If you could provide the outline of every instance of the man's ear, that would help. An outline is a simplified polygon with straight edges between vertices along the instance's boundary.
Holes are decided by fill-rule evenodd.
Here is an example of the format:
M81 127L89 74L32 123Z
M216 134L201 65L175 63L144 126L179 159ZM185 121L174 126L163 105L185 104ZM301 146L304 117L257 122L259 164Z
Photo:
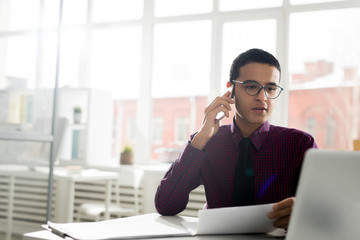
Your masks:
M228 87L226 88L230 88L231 87L233 83L229 81L228 81L226 86Z

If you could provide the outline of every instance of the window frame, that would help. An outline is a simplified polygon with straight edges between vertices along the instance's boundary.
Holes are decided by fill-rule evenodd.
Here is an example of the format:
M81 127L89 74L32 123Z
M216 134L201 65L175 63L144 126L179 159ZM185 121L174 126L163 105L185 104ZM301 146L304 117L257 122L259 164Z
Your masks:
M152 125L152 101L151 90L153 59L153 51L154 29L156 24L173 23L180 22L204 20L210 20L212 23L211 44L210 87L209 91L208 102L217 96L221 94L221 77L222 35L224 23L238 21L249 21L263 19L275 19L277 27L276 38L276 56L280 61L282 68L281 86L285 89L277 101L277 106L271 118L271 122L276 125L288 126L289 86L290 74L288 70L289 52L289 23L290 15L294 13L327 10L353 8L360 8L360 1L354 0L348 0L331 2L296 5L291 5L289 0L283 0L283 4L277 7L230 11L225 11L221 12L219 9L219 0L213 0L213 9L211 13L206 13L177 16L155 17L155 0L144 0L143 7L143 17L140 19L101 23L92 23L92 17L93 7L92 0L88 0L86 23L78 26L59 26L56 28L50 28L49 31L61 33L64 30L74 27L85 30L87 37L93 29L102 28L115 27L141 26L142 30L141 48L142 54L140 68L139 99L137 99L136 132L136 144L142 148L136 148L135 157L135 163L140 164L147 164L150 160L152 141L151 131ZM80 65L78 83L79 87L88 87L88 73L87 68L89 59L84 51L80 57L84 62ZM40 25L39 28L13 31L0 31L0 38L6 38L15 35L25 35L38 34L40 38L44 34ZM41 10L39 14L43 14Z

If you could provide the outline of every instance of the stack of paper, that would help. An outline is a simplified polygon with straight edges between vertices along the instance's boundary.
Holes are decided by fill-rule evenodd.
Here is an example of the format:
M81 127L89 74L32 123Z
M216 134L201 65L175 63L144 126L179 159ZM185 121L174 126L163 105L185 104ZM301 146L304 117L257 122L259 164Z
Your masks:
M272 225L272 221L267 218L267 213L271 211L271 203L266 205L261 205L242 207L236 207L212 209L199 211L199 218L178 216L162 216L156 213L145 214L138 216L109 220L98 222L74 223L56 223L48 222L47 229L51 230L53 233L62 237L70 237L77 240L100 240L142 238L158 237L177 236L205 235L212 234L230 234L253 233L264 233L269 232L275 229Z

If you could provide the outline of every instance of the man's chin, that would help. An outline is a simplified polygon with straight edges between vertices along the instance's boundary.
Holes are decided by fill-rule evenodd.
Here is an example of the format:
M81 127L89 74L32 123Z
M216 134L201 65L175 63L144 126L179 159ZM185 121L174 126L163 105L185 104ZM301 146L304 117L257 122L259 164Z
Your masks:
M268 117L264 117L266 116L262 117L256 117L249 119L251 123L255 124L259 124L261 125L265 123L267 121Z
M261 125L265 123L268 119L268 116L262 115L264 116L251 116L251 115L247 117L241 116L242 115L238 115L234 117L236 118L234 119L239 118L240 118L242 122L243 121L247 122L248 124Z

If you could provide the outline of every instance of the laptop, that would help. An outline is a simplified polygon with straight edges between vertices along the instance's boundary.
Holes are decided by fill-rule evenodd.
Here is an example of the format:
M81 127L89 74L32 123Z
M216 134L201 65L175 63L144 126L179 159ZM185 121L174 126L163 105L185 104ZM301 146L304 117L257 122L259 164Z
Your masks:
M313 239L320 240L347 240L360 239L360 152L322 150L312 149L306 152L298 187L296 194L296 198L291 217L286 240L309 240Z

